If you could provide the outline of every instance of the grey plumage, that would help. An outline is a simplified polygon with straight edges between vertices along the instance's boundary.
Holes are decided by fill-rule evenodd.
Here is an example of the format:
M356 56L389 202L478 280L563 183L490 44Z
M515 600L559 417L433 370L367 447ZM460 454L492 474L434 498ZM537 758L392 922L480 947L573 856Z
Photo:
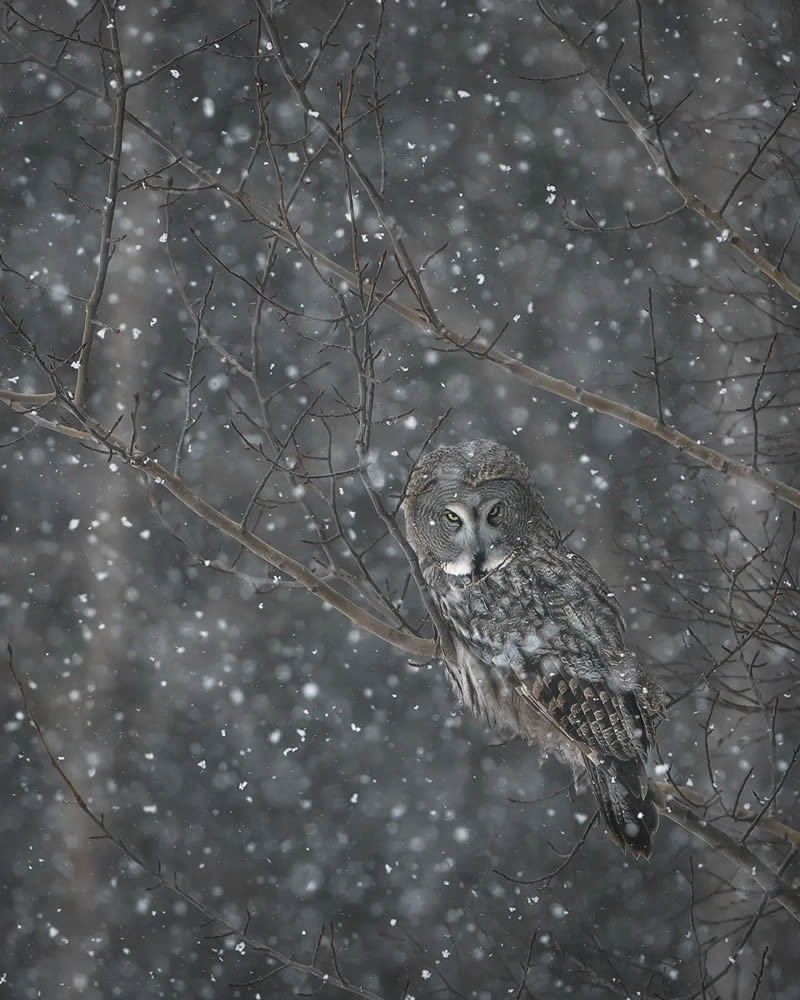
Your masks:
M436 449L420 460L409 481L405 505L407 533L436 606L453 631L456 655L444 665L457 698L485 724L503 736L520 736L570 764L577 780L588 779L610 833L622 849L649 858L659 815L646 779L645 766L657 724L663 716L663 691L649 679L624 641L624 623L620 607L590 563L561 542L530 470L513 451L492 441L480 440Z

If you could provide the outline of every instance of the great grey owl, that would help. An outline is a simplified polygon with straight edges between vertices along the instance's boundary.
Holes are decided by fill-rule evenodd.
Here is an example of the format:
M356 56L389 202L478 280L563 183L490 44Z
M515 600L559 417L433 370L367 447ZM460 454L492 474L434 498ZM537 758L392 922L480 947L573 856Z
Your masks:
M444 664L456 696L485 724L501 735L522 737L570 764L577 782L588 778L609 831L619 846L639 857L649 857L659 814L646 777L645 764L664 705L663 691L649 679L625 643L622 613L608 586L586 560L568 548L556 532L531 471L513 451L493 441L478 440L434 449L418 463L408 483L405 504L407 534L434 602L453 633L455 656Z

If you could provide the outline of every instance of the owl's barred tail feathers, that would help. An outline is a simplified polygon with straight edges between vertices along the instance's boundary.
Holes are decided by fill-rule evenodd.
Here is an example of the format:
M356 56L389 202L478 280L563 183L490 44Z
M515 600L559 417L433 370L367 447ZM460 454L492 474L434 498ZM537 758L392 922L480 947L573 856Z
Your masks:
M606 759L599 766L585 758L587 773L605 823L611 836L624 852L630 851L636 857L649 858L652 851L652 839L659 825L659 814L653 792L649 787L643 764L637 760Z

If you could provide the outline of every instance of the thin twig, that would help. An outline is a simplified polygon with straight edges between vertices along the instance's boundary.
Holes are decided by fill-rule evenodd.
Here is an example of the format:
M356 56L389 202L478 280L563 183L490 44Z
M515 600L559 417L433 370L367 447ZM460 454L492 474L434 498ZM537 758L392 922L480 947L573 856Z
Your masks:
M800 302L800 284L794 281L774 263L766 254L733 228L723 216L722 212L715 210L694 193L672 167L660 143L651 139L647 129L636 117L625 100L611 84L609 79L590 59L586 46L579 45L564 24L559 21L550 5L544 0L537 0L539 8L546 19L558 32L562 39L582 63L587 74L614 107L622 119L645 149L656 167L680 197L685 205L720 232L721 240L729 244L748 260L750 264L781 288L795 300Z
M533 387L618 420L660 439L679 451L716 470L744 481L800 509L800 490L705 445L672 427L666 427L655 418L627 405L549 375L495 348L482 356ZM320 267L338 276L354 289L358 287L357 277L304 239L299 233L274 217L268 208L245 192L227 184L211 170L202 166L167 137L131 112L126 112L130 124L180 161L181 165L221 197L239 205L251 218L265 226L283 241L299 250ZM384 301L387 307L413 324L427 331L433 329L441 339L462 348L470 341L440 323L434 329L428 314L388 298ZM43 68L69 85L103 103L107 103L105 96L36 54L24 49L9 33L0 31L0 35L20 50L25 59ZM760 268L765 261L755 253L753 262ZM739 236L728 241L738 247L742 240ZM234 359L228 358L229 363L236 365ZM209 342L222 349L209 337ZM695 210L694 202L686 201Z
M711 847L716 852L730 861L743 873L751 878L796 920L800 923L800 893L786 884L784 880L754 853L714 825L697 814L679 798L675 787L667 783L651 782L663 795L658 804L660 813Z
M84 408L88 381L89 362L94 339L96 315L103 297L106 279L113 250L112 232L119 187L124 129L126 118L126 89L114 8L103 0L103 13L112 43L112 59L111 81L114 97L113 101L114 113L112 152L109 157L109 170L105 201L103 207L98 263L94 285L85 307L84 327L81 342L74 396L75 405L79 410Z
M249 531L194 493L185 482L152 457L137 449L130 450L127 444L104 430L87 416L82 415L84 427L78 428L39 416L38 412L30 410L18 400L13 402L6 399L7 392L2 390L0 399L41 427L83 442L98 443L172 494L177 500L207 523L221 531L259 558L294 579L322 600L328 603L355 624L391 645L421 659L433 659L436 655L436 645L432 640L420 638L404 630L392 626L376 617L317 577L305 566Z
M255 951L264 954L284 968L290 968L367 1000L383 1000L380 995L367 988L351 983L342 976L334 958L334 971L326 971L316 966L317 951L314 955L314 964L303 963L280 951L262 939L255 938L248 932L249 916L242 926L237 926L208 909L199 897L179 884L177 873L169 874L159 865L148 864L144 858L113 832L107 824L103 814L95 812L80 792L52 750L39 722L29 703L26 690L14 666L12 646L8 644L8 667L21 696L24 711L35 730L38 740L48 757L51 765L74 799L75 803L87 817L101 832L101 836L93 839L107 840L153 881L152 888L164 888L178 897L204 917L206 921L222 928L219 937L232 938L244 942Z

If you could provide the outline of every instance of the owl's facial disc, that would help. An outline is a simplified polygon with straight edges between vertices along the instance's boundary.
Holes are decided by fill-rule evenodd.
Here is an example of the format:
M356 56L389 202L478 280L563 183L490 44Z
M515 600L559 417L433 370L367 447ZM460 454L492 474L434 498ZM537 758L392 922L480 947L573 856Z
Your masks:
M486 498L477 494L465 498L465 503L454 498L445 504L438 525L442 531L439 557L440 565L447 575L459 577L471 577L475 582L508 561L513 552L504 541L503 521L506 504L491 497Z
M478 481L465 481L460 470L446 467L433 474L414 494L407 509L410 541L419 556L433 563L455 581L479 581L507 565L525 547L537 525L536 513L541 509L536 491L527 480L504 476Z

